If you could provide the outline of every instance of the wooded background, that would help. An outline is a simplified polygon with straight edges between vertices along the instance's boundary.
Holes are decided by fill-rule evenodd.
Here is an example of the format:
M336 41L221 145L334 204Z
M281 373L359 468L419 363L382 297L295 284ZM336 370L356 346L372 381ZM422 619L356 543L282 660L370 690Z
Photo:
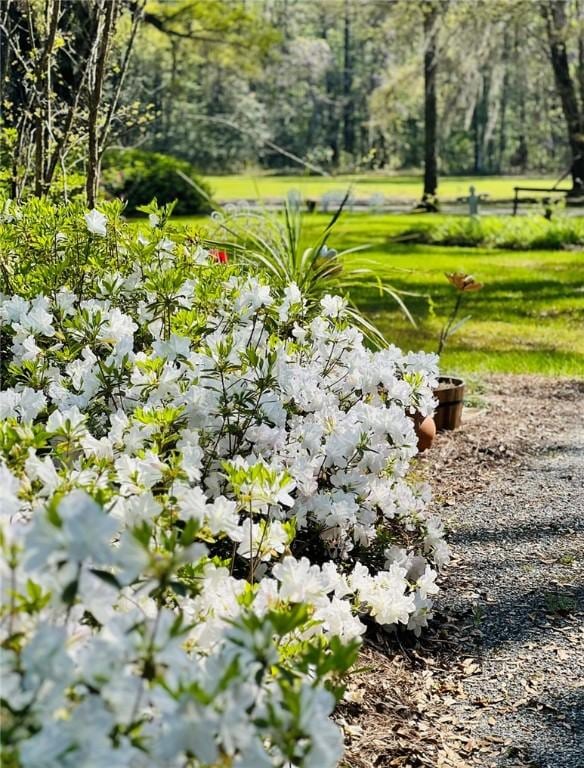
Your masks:
M95 198L101 162L108 147L136 147L182 158L203 172L237 172L250 167L280 170L346 172L427 167L427 193L432 195L432 173L498 173L534 171L560 175L577 161L584 145L584 4L577 0L297 0L181 0L146 3L140 0L0 0L2 136L2 178L17 196L29 185L38 195L47 191L59 176L78 173L85 178L89 199Z

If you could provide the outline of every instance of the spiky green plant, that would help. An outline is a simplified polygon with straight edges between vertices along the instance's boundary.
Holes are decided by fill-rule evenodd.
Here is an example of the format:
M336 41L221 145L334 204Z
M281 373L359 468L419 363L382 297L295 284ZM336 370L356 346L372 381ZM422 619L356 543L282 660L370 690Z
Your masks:
M347 257L368 248L366 244L336 252L328 246L329 239L349 197L348 193L321 233L312 243L307 243L303 235L303 220L299 200L288 197L282 215L273 214L265 210L239 210L215 213L216 230L211 236L211 241L219 247L228 249L236 259L267 274L274 289L281 292L289 284L296 283L310 306L316 306L326 294L343 295L349 302L348 312L352 320L376 347L388 345L380 330L365 316L351 296L352 291L372 288L397 303L403 313L415 327L415 322L402 297L417 294L400 290L381 280L366 260L354 265Z

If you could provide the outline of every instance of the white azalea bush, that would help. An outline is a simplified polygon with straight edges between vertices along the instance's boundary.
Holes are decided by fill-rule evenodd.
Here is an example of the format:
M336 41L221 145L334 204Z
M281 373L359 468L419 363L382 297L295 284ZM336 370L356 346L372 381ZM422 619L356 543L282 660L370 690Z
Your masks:
M392 348L372 353L346 317L344 299L325 296L318 314L310 313L295 284L276 295L262 278L218 257L190 232L172 230L166 211L152 209L146 234L123 222L117 203L87 214L75 205L54 208L34 200L23 207L5 206L0 234L2 292L0 296L0 474L3 757L7 766L234 766L336 766L342 754L342 740L330 717L368 621L420 631L430 617L437 570L449 560L440 519L427 515L428 489L409 480L408 469L417 448L412 416L431 413L437 359Z

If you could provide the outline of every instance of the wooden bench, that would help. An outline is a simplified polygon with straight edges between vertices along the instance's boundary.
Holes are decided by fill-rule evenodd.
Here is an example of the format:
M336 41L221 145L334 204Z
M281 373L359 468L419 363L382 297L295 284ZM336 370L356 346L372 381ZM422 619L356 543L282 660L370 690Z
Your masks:
M526 191L538 192L557 193L566 195L572 190L564 189L559 189L556 187L549 188L539 187L531 187L515 186L514 189L513 216L517 215L517 211L520 201L519 192ZM546 202L546 198L544 198L544 202Z

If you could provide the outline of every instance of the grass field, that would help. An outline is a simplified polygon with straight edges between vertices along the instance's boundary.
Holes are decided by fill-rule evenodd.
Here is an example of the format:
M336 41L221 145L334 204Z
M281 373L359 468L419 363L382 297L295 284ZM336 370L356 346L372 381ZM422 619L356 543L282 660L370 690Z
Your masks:
M215 176L206 177L212 187L216 199L220 201L251 199L284 198L289 190L296 189L300 191L304 198L320 199L324 193L333 190L345 191L351 184L356 198L368 198L375 194L382 194L388 198L416 201L420 199L422 194L422 177L413 175L398 175L394 176L370 174L332 177L314 176L269 176L258 174L254 175ZM509 199L513 197L513 187L517 185L526 186L552 186L557 179L531 177L503 177L485 176L483 177L444 177L440 179L438 192L441 200L453 200L467 194L469 185L473 184L479 194L488 194L492 200Z
M417 328L412 327L388 297L380 297L374 289L352 296L374 320L388 340L406 349L423 349L435 352L440 327L452 305L454 293L443 272L462 271L473 274L485 286L480 292L467 297L466 311L473 317L450 342L443 356L443 369L451 373L478 374L489 372L536 373L553 376L576 376L584 378L584 253L577 251L509 251L390 243L393 236L416 225L432 226L441 219L436 215L399 215L343 214L328 244L339 249L370 243L371 249L352 257L356 263L366 261L383 280L403 290L416 292L423 295L405 299L417 322ZM316 234L328 221L328 216L317 214L305 218L305 235Z

